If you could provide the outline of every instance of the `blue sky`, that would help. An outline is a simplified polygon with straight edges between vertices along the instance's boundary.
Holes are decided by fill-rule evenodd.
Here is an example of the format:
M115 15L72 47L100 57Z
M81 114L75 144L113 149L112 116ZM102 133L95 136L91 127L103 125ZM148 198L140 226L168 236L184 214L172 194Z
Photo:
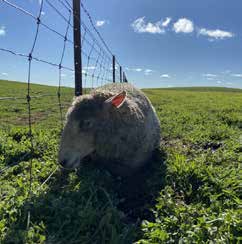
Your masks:
M221 86L242 88L242 19L241 14L242 0L205 0L201 1L187 0L94 0L82 0L91 14L99 30L114 54L115 54L125 70L130 81L139 87L164 87L187 86ZM33 40L36 23L30 18L18 12L0 1L0 48L7 48L22 53L28 54ZM63 40L45 29L41 28L34 55L43 59L58 63L63 45ZM26 81L27 73L27 60L0 51L0 78ZM58 69L41 64L33 62L32 82L54 85L58 85ZM66 24L45 2L41 17L43 21L61 33L65 32ZM36 16L39 9L39 0L26 0L20 1L8 0L19 5ZM69 67L73 67L73 47L68 43L63 64ZM63 71L62 78L62 85L72 86L74 81L72 72ZM52 1L65 16L69 15L57 0ZM84 22L89 21L83 16Z

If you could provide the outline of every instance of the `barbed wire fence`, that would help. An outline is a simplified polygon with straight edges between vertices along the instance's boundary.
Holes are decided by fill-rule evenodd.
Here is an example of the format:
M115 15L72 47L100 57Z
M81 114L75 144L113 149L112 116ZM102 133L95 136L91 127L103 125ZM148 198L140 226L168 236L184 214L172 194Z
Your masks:
M27 125L28 131L28 138L30 141L30 152L25 153L14 162L9 163L0 169L0 177L5 177L7 171L33 153L37 146L34 141L33 126L37 122L33 116L34 110L32 105L34 101L48 98L52 99L52 106L57 106L59 115L60 128L63 129L64 119L64 111L71 103L62 98L82 95L89 92L89 90L108 83L122 82L128 82L124 70L98 30L96 26L95 22L83 3L79 0L41 0L39 6L37 16L30 11L14 1L0 0L0 5L4 5L11 13L17 13L28 18L35 23L34 37L27 53L0 46L0 53L20 58L27 61L26 94L22 96L13 96L9 95L0 97L0 103L2 102L15 104L16 110L19 104L24 102L26 106L26 113L23 122ZM51 93L33 94L33 90L32 86L33 82L33 64L43 64L57 71L57 87ZM59 51L59 57L54 61L51 59L39 57L36 52L42 29L53 34L62 42L62 46ZM61 18L64 23L63 32L44 21L43 14L47 10L51 11ZM70 88L68 92L64 91L63 82L64 72L68 72L72 74L74 91ZM29 189L28 197L31 199L33 192L33 188L32 184L33 178L33 166L32 159L29 160L29 175L28 179ZM73 65L68 65L64 64L67 54L67 46L72 46L73 54ZM57 170L58 165L42 183L34 193L38 192L49 180ZM27 228L29 228L30 222L30 211L29 209L27 220ZM5 122L7 125L9 121L1 119L1 123Z

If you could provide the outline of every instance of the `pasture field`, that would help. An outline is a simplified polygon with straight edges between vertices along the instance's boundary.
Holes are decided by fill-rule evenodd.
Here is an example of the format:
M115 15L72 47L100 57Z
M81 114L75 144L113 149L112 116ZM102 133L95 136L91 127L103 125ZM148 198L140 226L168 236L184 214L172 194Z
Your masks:
M31 150L31 144L28 134L28 115L26 99L26 84L6 81L0 81L0 97L16 97L24 99L12 100L0 100L0 243L57 243L124 244L135 243L139 244L172 243L242 243L242 235L241 189L242 183L242 90L221 88L146 89L144 91L152 102L158 114L161 124L162 138L160 148L154 155L149 166L130 178L123 179L112 175L104 169L97 168L88 162L76 171L65 171L57 166L57 156L61 125L58 101L56 94L57 88L32 84L31 95L36 97L31 100L31 109L34 150ZM69 88L62 88L63 115L72 100L73 89ZM30 177L30 166L32 163L32 172Z

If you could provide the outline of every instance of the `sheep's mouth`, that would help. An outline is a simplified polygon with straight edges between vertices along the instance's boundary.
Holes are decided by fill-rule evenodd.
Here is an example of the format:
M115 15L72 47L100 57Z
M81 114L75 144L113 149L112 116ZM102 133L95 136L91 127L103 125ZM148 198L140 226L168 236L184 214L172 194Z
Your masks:
M93 162L94 154L95 153L91 153L81 158L80 156L68 162L67 160L63 160L63 161L64 162L60 163L62 167L62 168L70 170L73 170L78 168L85 164L90 163L92 160Z
M69 167L69 169L74 169L79 168L83 165L89 163L93 160L93 156L94 155L91 154L87 155L84 157L78 160L73 162Z

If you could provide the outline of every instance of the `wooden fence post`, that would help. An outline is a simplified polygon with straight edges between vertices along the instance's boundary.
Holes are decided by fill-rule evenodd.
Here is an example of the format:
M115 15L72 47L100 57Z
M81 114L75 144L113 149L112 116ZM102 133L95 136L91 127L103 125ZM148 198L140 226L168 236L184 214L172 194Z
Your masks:
M83 94L82 79L82 58L81 39L81 9L80 5L81 3L80 1L82 0L73 0L73 26L74 46L74 58L75 78L75 96L79 96Z
M113 70L113 83L115 83L116 79L115 81L116 67L116 59L114 55L113 56L113 60L112 58L113 62L112 68Z

